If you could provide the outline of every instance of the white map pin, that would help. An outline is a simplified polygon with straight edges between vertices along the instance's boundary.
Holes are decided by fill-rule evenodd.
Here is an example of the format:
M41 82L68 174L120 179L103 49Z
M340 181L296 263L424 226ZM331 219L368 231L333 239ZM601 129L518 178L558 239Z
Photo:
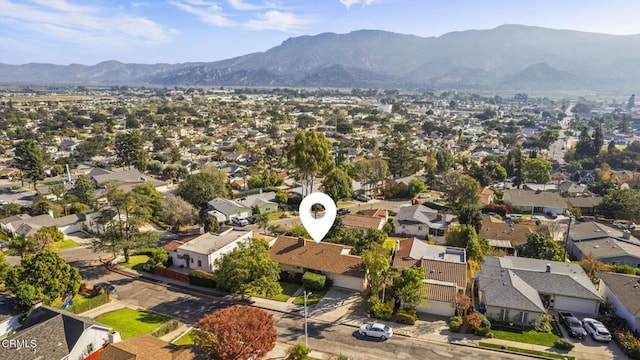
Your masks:
M313 239L317 243L321 242L332 226L336 217L337 211L336 205L333 199L329 196L320 192L314 192L305 197L300 204L299 209L299 213L302 224ZM325 208L324 217L316 219L311 215L312 205L319 204Z

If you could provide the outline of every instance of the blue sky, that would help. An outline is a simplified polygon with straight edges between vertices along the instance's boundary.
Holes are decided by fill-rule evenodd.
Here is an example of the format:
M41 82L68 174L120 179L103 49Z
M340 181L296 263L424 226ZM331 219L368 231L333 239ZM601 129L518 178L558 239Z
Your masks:
M288 38L303 35L313 35L325 32L345 33L361 29L377 29L421 36L439 36L447 32L474 29L489 29L505 24L519 24L615 34L640 34L640 1L636 0L317 0L8 0L0 0L0 63L15 64L41 62L67 65L73 63L91 65L107 60L142 63L172 63L196 61L214 61L265 50L278 45Z

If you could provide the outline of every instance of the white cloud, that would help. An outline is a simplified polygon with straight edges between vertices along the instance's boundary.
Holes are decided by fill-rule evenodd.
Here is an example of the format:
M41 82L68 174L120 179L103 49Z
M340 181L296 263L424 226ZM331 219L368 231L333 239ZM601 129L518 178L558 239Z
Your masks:
M229 5L233 8L237 10L245 11L260 10L264 9L273 8L275 7L275 4L269 3L265 3L261 5L257 5L248 3L243 0L228 0Z
M312 23L311 19L299 17L291 13L276 11L278 10L271 10L264 13L256 15L257 19L252 19L247 22L245 26L250 29L257 30L278 30L284 32L289 32L298 30L307 24Z
M214 3L198 0L185 0L183 1L170 1L171 4L186 12L196 15L201 21L211 25L224 27L236 25L235 23L226 17L222 12L222 8Z
M378 0L340 0L340 1L348 10L351 6L355 5L362 4L363 7L374 3Z

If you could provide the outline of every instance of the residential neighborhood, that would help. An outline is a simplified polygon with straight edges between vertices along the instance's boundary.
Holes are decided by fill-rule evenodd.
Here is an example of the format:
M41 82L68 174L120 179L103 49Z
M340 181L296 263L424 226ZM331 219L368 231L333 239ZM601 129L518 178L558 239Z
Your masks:
M367 358L400 351L415 359L430 347L447 354L452 347L468 358L522 358L530 356L582 359L618 359L640 353L634 289L640 284L640 234L635 227L640 218L640 115L626 95L615 100L535 97L522 93L507 97L459 92L421 92L245 88L81 86L39 88L13 87L0 90L0 283L3 291L0 303L0 333L20 349L0 347L0 359L144 359L152 352L158 359L243 358L295 358L291 349L304 344L314 358ZM301 220L301 200L312 192L324 192L336 205L338 215L321 242L314 240ZM218 334L219 326L236 327L255 339L258 330L271 340L245 349L218 347L234 356L211 355L210 334ZM599 321L612 340L600 343L596 337L576 338L558 312L570 312L581 322ZM316 203L309 211L315 220L327 215L327 209ZM439 358L436 351L424 358Z

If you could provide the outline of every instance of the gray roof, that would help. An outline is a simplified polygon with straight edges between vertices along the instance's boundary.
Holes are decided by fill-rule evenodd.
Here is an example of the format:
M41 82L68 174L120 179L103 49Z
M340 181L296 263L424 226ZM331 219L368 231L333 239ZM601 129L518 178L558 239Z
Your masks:
M594 207L598 205L602 202L603 198L601 197L572 197L567 199L567 200L572 207L585 208L589 208Z
M164 184L164 182L150 177L146 176L136 169L131 169L123 170L115 172L110 172L104 169L101 169L100 174L93 174L93 171L89 174L98 185L103 185L110 181L114 181L120 186L127 184L134 184L149 182L155 186L159 186Z
M600 272L596 274L601 279L620 302L629 312L637 318L640 316L640 277L638 276L614 273Z
M272 192L267 192L251 195L249 195L238 200L237 202L249 208L257 205L258 206L262 205L267 202L275 204L275 192L271 191Z
M214 253L227 245L232 243L237 240L243 238L248 238L252 237L253 233L251 230L246 231L242 230L236 230L232 228L221 228L222 233L205 233L177 248L180 249L204 255L209 255Z
M251 209L240 203L231 200L218 197L208 202L209 207L218 211L226 215L232 214L244 210L249 210Z
M567 207L566 201L558 193L550 192L544 192L546 191L539 192L517 189L509 189L504 191L504 202L515 206L526 207L530 207L532 204L536 207L542 207L559 208L563 209Z
M456 218L455 215L438 213L438 211L422 205L414 205L408 206L400 207L398 212L393 221L395 223L402 225L418 225L423 224L427 225L431 228L444 228ZM439 215L441 219L438 220Z

